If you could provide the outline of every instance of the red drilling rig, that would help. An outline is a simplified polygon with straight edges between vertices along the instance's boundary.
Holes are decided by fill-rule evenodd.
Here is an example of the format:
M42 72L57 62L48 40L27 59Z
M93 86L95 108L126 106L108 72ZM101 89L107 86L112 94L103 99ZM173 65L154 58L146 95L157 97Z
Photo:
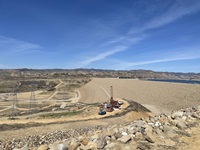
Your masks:
M119 105L118 101L113 99L113 88L114 87L110 86L110 101L108 102L103 103L99 106L100 108L99 115L103 115L107 113L106 112L110 112L111 112L115 109L113 108L118 109L119 109L120 105ZM106 111L105 113L105 109Z
M118 101L113 99L113 87L111 85L110 90L110 104L113 106L111 107L118 108L121 106L118 104Z

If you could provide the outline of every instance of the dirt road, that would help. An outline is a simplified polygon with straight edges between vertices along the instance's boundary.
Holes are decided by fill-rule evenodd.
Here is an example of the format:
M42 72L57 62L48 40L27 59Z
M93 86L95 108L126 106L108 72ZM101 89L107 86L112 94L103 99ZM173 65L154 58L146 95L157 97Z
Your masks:
M63 84L63 81L59 79L60 84L59 82L59 84L55 86L56 91L47 99L50 100L59 92L57 90L60 85Z

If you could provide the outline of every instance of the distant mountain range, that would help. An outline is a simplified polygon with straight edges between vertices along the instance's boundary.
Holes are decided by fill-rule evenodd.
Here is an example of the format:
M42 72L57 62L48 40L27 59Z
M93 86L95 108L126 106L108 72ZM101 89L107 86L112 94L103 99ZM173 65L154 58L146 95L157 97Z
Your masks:
M94 69L86 69L82 68L76 69L31 69L24 68L20 69L0 69L0 78L3 79L27 78L55 78L76 77L106 77L133 78L137 78L144 79L148 78L159 79L183 79L200 80L200 73L191 73L171 72L157 72L150 70L114 70Z

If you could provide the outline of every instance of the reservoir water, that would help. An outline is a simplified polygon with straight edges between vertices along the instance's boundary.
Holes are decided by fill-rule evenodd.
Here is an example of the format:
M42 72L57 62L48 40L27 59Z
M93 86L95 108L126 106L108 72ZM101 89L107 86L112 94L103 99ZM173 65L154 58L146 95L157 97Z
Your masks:
M165 82L169 82L180 83L193 84L200 84L200 80L179 80L165 79L149 79L146 81L152 81Z

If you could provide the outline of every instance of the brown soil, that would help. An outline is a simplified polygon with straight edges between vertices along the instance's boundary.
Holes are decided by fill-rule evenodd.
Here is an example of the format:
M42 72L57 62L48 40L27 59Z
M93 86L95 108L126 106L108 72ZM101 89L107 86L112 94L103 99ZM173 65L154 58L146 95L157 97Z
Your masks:
M184 147L180 147L179 150L200 150L200 124L197 125L197 126L187 130L189 133L192 133L192 135L193 136L189 137L184 136L179 139L184 143L185 143L185 146Z
M141 104L146 107L150 110L155 114L164 113L169 113L172 111L180 109L185 108L191 107L196 105L200 105L200 84L190 84L172 83L156 82L150 81L146 81L130 79L103 78L94 78L93 80L81 88L80 89L81 97L80 101L87 103L91 103L102 102L108 99L108 94L110 90L110 86L113 85L113 91L114 97L119 97L135 101Z

